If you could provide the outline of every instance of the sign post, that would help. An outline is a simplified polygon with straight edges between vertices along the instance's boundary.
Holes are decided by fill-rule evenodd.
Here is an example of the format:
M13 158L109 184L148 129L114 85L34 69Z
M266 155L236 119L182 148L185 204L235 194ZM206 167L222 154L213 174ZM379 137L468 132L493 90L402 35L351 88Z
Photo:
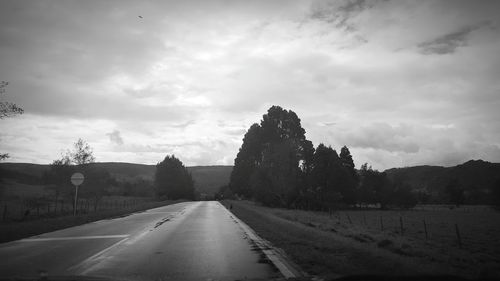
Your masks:
M84 179L84 175L82 173L76 172L78 173L74 173L71 177L71 181L72 183L75 187L75 191L74 206L74 216L76 216L77 205L78 187L83 183Z

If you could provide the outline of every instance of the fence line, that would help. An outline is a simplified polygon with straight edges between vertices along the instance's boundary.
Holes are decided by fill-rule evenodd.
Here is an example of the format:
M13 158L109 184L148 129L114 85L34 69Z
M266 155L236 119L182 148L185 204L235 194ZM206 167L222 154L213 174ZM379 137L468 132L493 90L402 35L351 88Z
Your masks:
M46 198L41 198L35 199L34 198L22 200L0 201L1 222L5 223L10 222L34 220L49 217L55 217L71 215L75 206L73 200L60 199L56 200L50 200ZM76 207L78 214L83 214L108 210L125 209L133 209L143 204L154 201L149 198L106 198L96 201L89 198L82 198L78 200Z

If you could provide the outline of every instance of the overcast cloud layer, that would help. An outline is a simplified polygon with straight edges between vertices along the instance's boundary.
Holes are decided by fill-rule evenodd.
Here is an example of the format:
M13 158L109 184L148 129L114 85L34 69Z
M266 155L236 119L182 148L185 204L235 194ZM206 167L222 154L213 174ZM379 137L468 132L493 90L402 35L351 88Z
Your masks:
M252 123L257 122L271 105L279 105L298 114L310 140L317 146L321 141L337 149L346 144L351 150L357 167L366 162L378 169L414 165L455 165L473 158L500 163L500 1L149 1L17 1L3 1L0 13L0 79L10 83L2 99L16 103L26 110L23 116L0 120L0 152L10 152L12 162L50 163L80 137L88 141L94 150L97 161L114 161L156 164L168 154L175 154L187 165L232 164L246 130Z

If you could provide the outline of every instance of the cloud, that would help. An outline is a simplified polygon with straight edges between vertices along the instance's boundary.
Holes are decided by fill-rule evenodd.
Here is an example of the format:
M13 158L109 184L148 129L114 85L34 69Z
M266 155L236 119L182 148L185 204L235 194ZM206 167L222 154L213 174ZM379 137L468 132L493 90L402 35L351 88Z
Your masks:
M123 145L124 143L123 139L120 132L121 131L115 130L113 132L106 134L109 138L111 142L116 144L119 145Z
M429 41L422 42L417 46L422 54L436 54L440 55L453 53L460 47L466 46L468 37L472 32L481 28L488 25L488 22L479 24L467 26L455 32L444 35Z
M94 149L98 161L118 161L154 164L173 152L191 165L223 163L232 164L247 128L260 120L270 105L280 105L297 113L310 139L316 144L323 142L337 148L346 145L352 148L356 164L368 162L378 169L410 164L448 164L476 157L499 162L500 124L497 117L500 101L498 97L500 66L499 48L498 1L230 1L210 1L154 2L85 2L5 1L0 12L0 80L10 81L4 98L23 107L25 115L0 122L0 151L9 152L15 162L49 163L80 136L88 141ZM116 129L127 137L122 146L109 140Z
M351 17L353 17L367 9L369 9L375 5L377 1L355 0L348 0L346 1L314 1L311 5L311 11L309 17L314 20L324 21L328 23L334 24L335 27L340 28L346 31L353 31L357 28L350 22Z
M340 141L353 147L377 149L392 152L417 153L420 148L416 141L411 134L413 129L410 125L404 125L392 126L385 123L374 123L369 125L355 128L339 136Z

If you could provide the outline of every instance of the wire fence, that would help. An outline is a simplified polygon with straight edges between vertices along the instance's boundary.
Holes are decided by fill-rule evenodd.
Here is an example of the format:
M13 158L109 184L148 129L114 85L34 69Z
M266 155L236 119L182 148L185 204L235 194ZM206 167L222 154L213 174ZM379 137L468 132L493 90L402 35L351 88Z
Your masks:
M71 215L74 211L74 199L66 198L55 200L51 200L47 198L27 198L23 199L19 198L14 200L0 201L0 222L5 223L23 221L35 220L43 218L47 218ZM104 197L99 199L85 198L78 199L76 213L79 214L85 214L109 210L126 209L132 210L146 203L155 201L151 198L133 197Z

